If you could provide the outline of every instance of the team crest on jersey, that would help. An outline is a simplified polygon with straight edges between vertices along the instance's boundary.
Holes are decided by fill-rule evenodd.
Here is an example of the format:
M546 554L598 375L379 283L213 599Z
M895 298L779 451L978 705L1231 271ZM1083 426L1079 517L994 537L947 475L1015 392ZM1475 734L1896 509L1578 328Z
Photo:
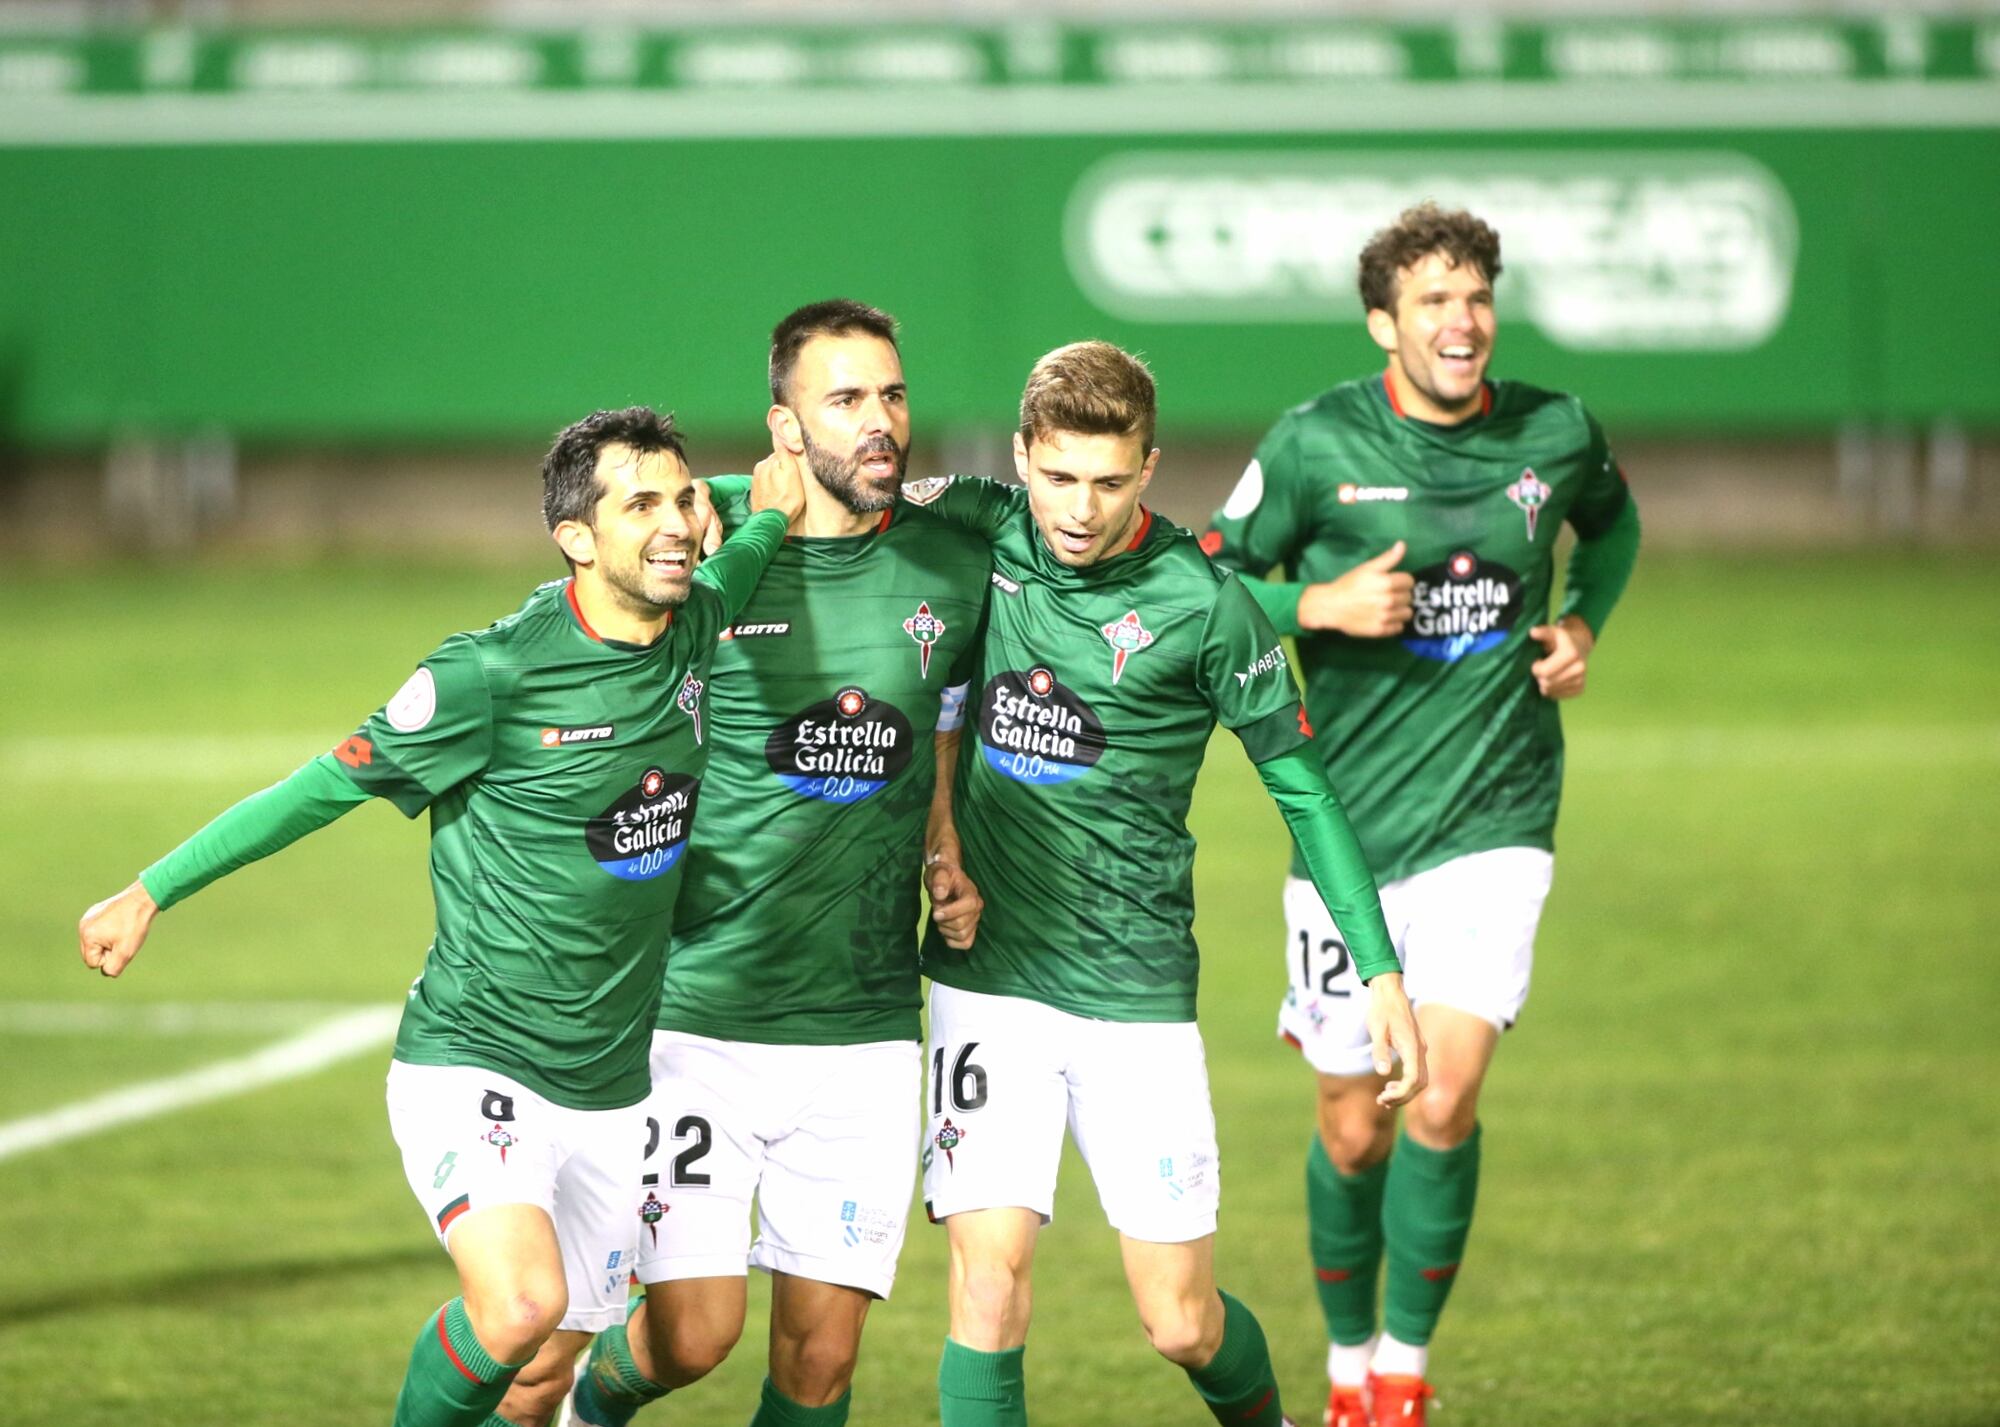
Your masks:
M1535 539L1539 511L1553 493L1552 488L1538 478L1531 468L1524 468L1520 478L1505 489L1508 499L1524 512L1527 536L1531 543Z
M517 1138L501 1124L495 1123L481 1139L497 1148L502 1165L506 1163L508 1149L519 1142Z
M655 1192L649 1190L647 1197L639 1208L639 1216L650 1234L652 1247L658 1249L658 1225L669 1210L669 1206L659 1200Z
M1155 639L1154 634L1144 628L1136 610L1129 610L1120 620L1101 626L1101 633L1113 649L1112 684L1118 683L1128 659L1132 654L1149 646Z
M902 628L918 645L920 653L920 677L927 680L933 647L947 628L943 620L932 612L927 601L920 601L916 613L902 622Z
M954 1151L962 1143L966 1132L947 1118L933 1137L934 1145L944 1153L947 1160L948 1169L955 1169Z
M676 697L676 706L690 717L698 746L703 742L700 708L700 702L704 686L691 672L686 675Z
M915 734L907 716L892 703L871 697L857 685L840 689L832 699L818 701L778 724L765 743L767 765L790 789L803 796L841 804L857 802L880 791L910 763Z

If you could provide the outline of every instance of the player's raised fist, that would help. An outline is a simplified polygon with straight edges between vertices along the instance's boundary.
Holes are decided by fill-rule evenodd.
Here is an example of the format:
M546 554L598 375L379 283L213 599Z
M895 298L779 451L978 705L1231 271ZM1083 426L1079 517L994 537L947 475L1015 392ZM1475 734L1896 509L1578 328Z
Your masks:
M783 514L789 523L797 520L806 509L802 457L780 447L753 468L749 502L754 512L773 509Z
M1414 576L1396 568L1406 553L1406 543L1399 540L1386 550L1354 567L1334 580L1311 585L1302 593L1298 607L1300 627L1307 630L1333 630L1359 638L1380 638L1399 634L1411 619Z
M85 965L109 977L117 977L144 943L152 921L159 909L142 882L136 881L112 898L101 901L88 909L79 923L80 954Z

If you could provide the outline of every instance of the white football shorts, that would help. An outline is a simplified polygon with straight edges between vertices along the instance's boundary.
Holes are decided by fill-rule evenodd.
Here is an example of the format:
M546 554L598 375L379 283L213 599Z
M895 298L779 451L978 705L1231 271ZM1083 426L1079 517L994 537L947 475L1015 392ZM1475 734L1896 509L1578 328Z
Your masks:
M745 1275L749 1266L889 1296L905 1234L916 1169L921 1075L917 1042L900 1040L849 1045L781 1045L727 1041L679 1032L654 1032L650 1121L641 1209L638 1277L644 1282ZM753 1196L759 1225L754 1244L750 1235Z
M930 1046L924 1181L926 1206L933 1220L983 1208L1025 1207L1050 1220L1065 1124L1090 1170L1108 1221L1121 1233L1144 1242L1189 1242L1215 1233L1219 1197L1219 1157L1202 1041L1195 1023L1114 1022L1076 1016L1032 1000L983 994L933 983L930 994Z
M557 1105L509 1077L477 1067L417 1065L392 1060L387 1081L388 1116L408 1181L441 1243L448 1247L451 1228L464 1215L495 1204L530 1203L548 1212L556 1228L568 1289L568 1306L561 1328L594 1332L626 1320L628 1282L637 1252L639 1222L633 1214L633 1192L640 1182L645 1127L643 1105L610 1110L578 1110Z
M1548 851L1531 848L1503 848L1462 856L1380 888L1384 916L1405 973L1405 990L1414 1005L1443 1004L1485 1019L1503 1032L1516 1021L1527 999L1536 930L1552 882L1553 858ZM1322 1074L1344 1076L1374 1073L1366 1020L1369 992L1358 980L1346 941L1308 880L1290 876L1284 885L1289 985L1278 1015L1278 1031Z

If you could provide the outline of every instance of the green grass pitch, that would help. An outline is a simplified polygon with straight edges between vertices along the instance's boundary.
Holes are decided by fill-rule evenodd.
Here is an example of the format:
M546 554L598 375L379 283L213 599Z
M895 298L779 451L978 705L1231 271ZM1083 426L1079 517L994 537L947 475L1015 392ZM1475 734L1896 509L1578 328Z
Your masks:
M2000 1424L2000 717L2000 587L1991 558L1882 555L1646 559L1570 716L1572 758L1556 879L1526 1018L1507 1039L1490 1084L1480 1218L1432 1359L1446 1427L1923 1422L1929 1427ZM125 980L103 984L76 963L74 919L215 810L347 733L444 633L513 609L539 572L342 563L295 570L263 565L0 573L6 720L0 727L0 1127L85 1097L247 1052L283 1035L284 1003L393 1004L417 966L429 931L422 828L377 805L170 912ZM385 1423L413 1333L454 1282L400 1176L381 1108L382 1056L367 1054L306 1078L0 1161L0 1419L48 1426ZM1228 740L1214 748L1195 807L1207 1035L1226 1171L1220 1277L1263 1318L1293 1415L1318 1421L1323 1350L1302 1240L1309 1077L1271 1035L1281 971L1281 825ZM1153 1358L1136 1326L1092 1188L1073 1156L1042 1249L1028 1379L1033 1420L1042 1425L1207 1421L1179 1372ZM935 1422L934 1374L943 1331L941 1231L913 1224L895 1297L874 1311L854 1395L857 1427ZM641 1421L740 1424L751 1415L764 1352L756 1288L752 1324L734 1361ZM119 1011L101 1025L56 1019L48 1002L83 1015L156 1003L243 1003L245 1019L170 1034Z

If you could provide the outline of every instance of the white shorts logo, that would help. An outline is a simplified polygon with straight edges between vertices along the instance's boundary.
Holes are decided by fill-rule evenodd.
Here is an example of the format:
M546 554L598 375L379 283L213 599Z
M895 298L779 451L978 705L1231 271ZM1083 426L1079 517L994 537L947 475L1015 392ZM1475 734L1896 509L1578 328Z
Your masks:
M1260 462L1253 458L1248 464L1238 482L1223 506L1221 513L1227 519L1242 519L1254 512L1260 503L1264 492L1264 479Z
M436 712L436 688L432 671L427 667L419 667L389 701L384 710L387 721L394 730L406 733L416 732L428 725Z

